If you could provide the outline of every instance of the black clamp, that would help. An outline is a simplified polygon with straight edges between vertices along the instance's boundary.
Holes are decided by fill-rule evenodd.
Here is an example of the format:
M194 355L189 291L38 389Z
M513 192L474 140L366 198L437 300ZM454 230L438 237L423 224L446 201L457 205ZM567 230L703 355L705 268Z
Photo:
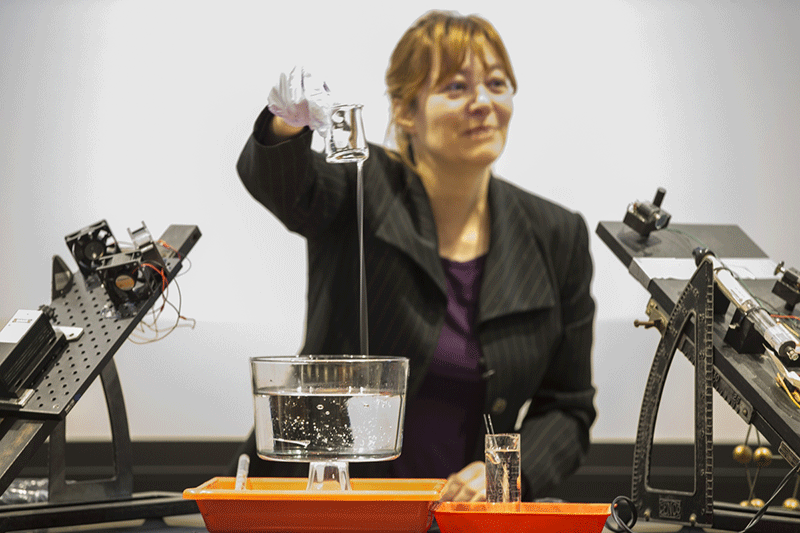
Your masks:
M659 187L654 198L653 202L639 201L630 204L623 220L624 223L643 237L648 237L651 232L656 230L665 229L670 221L671 215L660 207L666 192L665 188Z

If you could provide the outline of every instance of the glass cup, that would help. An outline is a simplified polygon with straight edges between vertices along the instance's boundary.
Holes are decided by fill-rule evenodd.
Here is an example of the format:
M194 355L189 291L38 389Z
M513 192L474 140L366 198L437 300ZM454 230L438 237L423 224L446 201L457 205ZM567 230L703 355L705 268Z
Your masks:
M520 435L516 433L507 433L503 434L486 434L485 439L486 499L492 510L499 511L516 511L520 510L521 494L520 449Z
M362 117L362 104L343 104L332 107L330 117L330 126L326 134L325 148L326 152L326 161L330 163L344 163L364 161L368 158L369 153L365 135Z

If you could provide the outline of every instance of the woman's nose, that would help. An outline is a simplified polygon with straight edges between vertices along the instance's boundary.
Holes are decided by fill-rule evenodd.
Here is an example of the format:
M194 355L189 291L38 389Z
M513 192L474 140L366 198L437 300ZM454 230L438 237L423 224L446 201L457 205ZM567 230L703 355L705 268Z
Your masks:
M478 84L476 87L474 100L473 101L473 108L478 108L490 105L491 99L489 95L488 90L483 84Z

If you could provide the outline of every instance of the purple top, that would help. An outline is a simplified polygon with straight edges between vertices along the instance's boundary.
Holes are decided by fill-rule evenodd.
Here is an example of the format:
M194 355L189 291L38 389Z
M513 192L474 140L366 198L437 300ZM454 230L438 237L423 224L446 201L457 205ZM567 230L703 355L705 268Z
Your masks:
M448 297L447 312L436 351L418 395L406 407L402 455L392 465L394 475L403 478L445 478L470 463L473 450L469 447L476 441L480 426L485 387L481 374L480 360L482 355L474 327L481 277L485 261L485 255L466 262L456 262L442 258L447 284Z

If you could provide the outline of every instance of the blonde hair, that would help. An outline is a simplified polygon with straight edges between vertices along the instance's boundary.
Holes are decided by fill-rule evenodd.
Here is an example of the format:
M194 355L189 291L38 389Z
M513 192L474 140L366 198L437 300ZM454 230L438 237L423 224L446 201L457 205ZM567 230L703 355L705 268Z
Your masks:
M402 131L395 123L395 114L398 110L415 109L418 94L430 82L435 86L459 71L470 51L483 60L487 44L497 55L515 93L517 85L507 50L494 26L478 15L461 15L455 12L434 10L423 15L407 30L398 42L391 56L386 75L387 92L392 104L392 118L387 129L387 137L391 138L393 133L398 157L411 167L415 167L409 134ZM431 72L437 58L439 59L439 73Z

